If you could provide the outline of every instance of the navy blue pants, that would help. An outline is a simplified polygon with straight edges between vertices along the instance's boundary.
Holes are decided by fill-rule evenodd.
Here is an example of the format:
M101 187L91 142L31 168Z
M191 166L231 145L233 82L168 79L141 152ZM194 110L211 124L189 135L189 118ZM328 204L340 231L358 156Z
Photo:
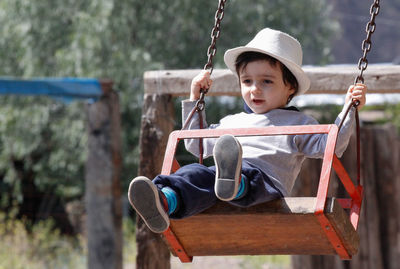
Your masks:
M175 191L178 195L178 208L170 217L174 219L180 219L194 215L209 208L215 204L218 199L215 194L214 188L215 182L215 166L209 167L196 163L184 166L173 174L169 175L158 175L153 181L159 189L165 187L169 187ZM247 207L282 197L281 192L276 188L268 177L256 167L253 167L245 161L242 162L242 180L244 179L247 185L247 194L243 197L239 199L230 201L231 204L241 207Z

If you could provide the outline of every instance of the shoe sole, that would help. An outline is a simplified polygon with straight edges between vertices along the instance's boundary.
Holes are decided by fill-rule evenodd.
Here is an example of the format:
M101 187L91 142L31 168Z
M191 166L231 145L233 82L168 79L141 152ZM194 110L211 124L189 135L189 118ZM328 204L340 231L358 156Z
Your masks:
M217 141L214 147L213 152L214 160L216 167L216 174L215 191L216 195L220 200L227 201L233 200L237 194L241 176L241 171L242 149L240 144L234 136L230 135L222 135Z
M152 181L145 177L140 176L133 179L129 186L128 195L129 201L132 206L141 217L150 230L156 233L161 233L168 229L170 223L169 218L167 214L164 209L160 199L159 192L157 188Z

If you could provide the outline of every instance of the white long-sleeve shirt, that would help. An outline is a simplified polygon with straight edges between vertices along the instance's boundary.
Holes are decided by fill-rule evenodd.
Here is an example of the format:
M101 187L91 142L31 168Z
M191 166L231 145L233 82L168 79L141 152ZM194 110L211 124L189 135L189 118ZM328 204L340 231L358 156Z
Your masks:
M237 137L242 146L243 152L243 159L257 167L270 177L275 186L286 196L290 194L305 158L323 158L327 138L327 134L312 134L308 135L295 135L261 136ZM227 116L221 119L218 124L207 125L204 109L203 112L203 127L211 129L240 128L297 125L308 125L319 124L313 117L297 111L281 109L275 109L263 114L248 114L244 112ZM346 149L353 130L354 121L354 108L351 108L347 117L343 124L338 136L335 153L340 157ZM185 139L185 148L195 156L199 156L199 152L198 139ZM182 102L182 118L184 123L195 105L195 101L186 100ZM204 149L204 158L212 156L213 148L217 139L213 138L204 139L203 145ZM188 129L199 129L199 118L197 112L188 125ZM338 125L344 115L344 111L342 111L334 123Z

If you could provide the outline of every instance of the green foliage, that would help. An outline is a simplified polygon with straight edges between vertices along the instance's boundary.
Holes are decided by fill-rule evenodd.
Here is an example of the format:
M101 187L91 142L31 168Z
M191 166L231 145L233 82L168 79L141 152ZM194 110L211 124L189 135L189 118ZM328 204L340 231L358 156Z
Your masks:
M268 27L287 32L297 38L303 46L303 64L325 64L332 60L330 54L331 53L330 42L333 36L338 30L338 23L329 18L331 8L329 1L321 0L291 1L290 2L282 0L271 1L259 0L252 1L250 6L248 1L236 0L231 0L227 7L227 12L223 27L226 38L221 44L223 49L247 43L261 28ZM222 58L223 53L219 54Z
M138 141L143 90L142 85L143 72L150 69L173 68L200 68L206 63L206 50L210 42L210 31L213 24L217 1L157 0L100 0L96 1L60 0L31 1L27 0L1 0L0 5L0 57L2 61L0 76L24 77L92 77L113 79L121 101L123 163L122 182L125 190L129 180L136 175L138 160ZM67 198L83 195L83 169L86 151L85 112L82 104L66 105L42 98L10 97L0 96L0 183L1 201L6 204L10 202L3 193L12 193L12 200L21 202L18 171L12 161L18 160L24 163L24 171L34 172L35 184L41 189L50 189ZM272 1L256 0L251 1L231 0L227 2L215 63L215 67L223 67L223 50L245 43L261 28L270 27L290 32L302 42L305 51L304 62L315 64L329 62L329 42L336 30L336 24L329 19L330 8L326 0L285 1L281 0ZM224 111L224 103L211 101L208 110L210 122L217 122L217 116L240 109L241 103Z
M215 63L217 67L225 67L223 63L223 53L226 49L245 44L262 28L269 27L288 32L300 40L304 49L304 64L323 64L330 61L330 40L338 29L338 23L328 18L331 8L326 0L285 1L281 0L272 1L258 0L245 1L241 0L231 0L226 3L224 16L221 26L221 35L217 45L218 50ZM134 39L140 47L146 48L154 61L163 63L165 68L200 68L207 62L206 50L210 43L210 34L218 1L202 1L168 0L162 2L154 0L136 2L134 16L137 29L134 33ZM147 31L139 31L144 27Z
M330 124L334 123L338 115L342 110L343 106L331 104L327 104L323 105L306 107L303 107L301 110L307 114L309 114L315 118L321 124Z
M378 116L369 120L368 124L385 124L389 123L393 125L397 128L398 133L400 134L400 104L395 104L385 103L387 104L382 104L363 107L363 111L369 111L378 113Z
M399 134L400 134L400 104L396 104L398 105L389 105L385 106L385 112L388 116L388 121L395 125L397 129Z
M14 96L0 97L0 171L4 171L3 181L11 186L8 192L2 194L3 203L5 203L5 197L9 195L8 200L23 200L19 192L22 173L31 173L35 175L34 182L43 191L49 188L58 194L68 198L74 198L82 195L83 187L83 180L84 162L86 158L86 148L87 140L84 122L82 116L82 104L74 103L69 106L46 98L19 98ZM18 162L23 162L23 167L16 167Z

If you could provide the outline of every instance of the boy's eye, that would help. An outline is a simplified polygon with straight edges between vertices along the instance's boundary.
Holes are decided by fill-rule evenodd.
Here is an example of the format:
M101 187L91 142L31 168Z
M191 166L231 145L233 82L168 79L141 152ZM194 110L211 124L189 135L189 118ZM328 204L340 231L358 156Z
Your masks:
M267 79L263 81L263 83L268 84L272 83L272 81Z
M251 83L251 80L249 79L244 79L242 82L242 83L247 84Z

